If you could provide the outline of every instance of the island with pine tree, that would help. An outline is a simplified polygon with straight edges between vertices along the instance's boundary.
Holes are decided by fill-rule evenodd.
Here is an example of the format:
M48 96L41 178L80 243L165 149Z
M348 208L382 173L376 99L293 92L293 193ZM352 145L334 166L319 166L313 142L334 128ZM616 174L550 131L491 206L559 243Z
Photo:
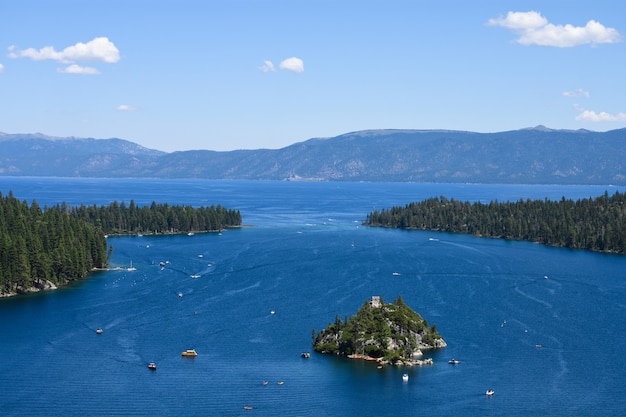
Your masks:
M435 325L429 326L427 321L405 304L401 296L388 305L380 296L373 296L371 300L367 300L355 315L342 321L337 315L334 323L330 323L326 328L318 333L313 329L313 347L315 351L324 354L333 354L351 358L372 360L382 364L386 363L400 365L419 365L432 363L431 359L421 360L424 350L444 348L447 344L438 332Z

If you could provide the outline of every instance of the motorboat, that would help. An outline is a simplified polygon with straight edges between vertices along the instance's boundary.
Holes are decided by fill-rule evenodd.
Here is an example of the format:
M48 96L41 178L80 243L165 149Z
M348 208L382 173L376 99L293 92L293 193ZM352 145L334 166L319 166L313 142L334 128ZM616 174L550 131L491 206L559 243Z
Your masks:
M405 373L405 374L402 375L402 379L405 383L406 382L409 380L409 375Z
M96 331L97 334L101 334L103 333L103 329L102 328L98 328Z
M493 396L494 394L494 390L490 389L488 390L487 390L485 394L487 395L485 396Z
M154 362L150 362L148 365L148 368L151 370L156 370L156 364Z
M193 357L197 356L197 351L196 353L195 349L188 349L190 350L183 351L181 355L187 357Z
M460 364L460 361L455 359L452 359L448 361L448 363L453 365Z
M307 359L311 357L311 354L308 352L303 352L301 355L301 357Z

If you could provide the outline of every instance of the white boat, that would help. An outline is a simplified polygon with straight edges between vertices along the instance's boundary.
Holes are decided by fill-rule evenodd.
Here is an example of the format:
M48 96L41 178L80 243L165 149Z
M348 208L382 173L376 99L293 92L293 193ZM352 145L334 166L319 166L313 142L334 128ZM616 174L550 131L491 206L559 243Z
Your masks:
M490 389L488 390L487 390L485 394L487 395L485 396L493 396L494 394L494 390Z
M191 278L195 279L200 278L200 275L196 274L192 275L191 274Z
M409 380L409 375L405 373L405 374L402 375L402 379L405 383L406 382Z
M450 364L454 364L452 365L460 364L460 361L455 359L452 359L447 362Z

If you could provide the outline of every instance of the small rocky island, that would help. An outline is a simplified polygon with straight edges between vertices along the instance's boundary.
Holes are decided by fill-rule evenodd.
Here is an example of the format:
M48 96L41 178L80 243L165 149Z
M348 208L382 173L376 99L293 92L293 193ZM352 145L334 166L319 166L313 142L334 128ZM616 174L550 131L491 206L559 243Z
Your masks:
M355 316L348 318L343 321L337 316L334 323L329 324L327 328L318 333L313 330L313 347L316 352L327 354L334 354L352 358L357 358L399 365L419 365L432 363L432 360L421 360L423 350L443 348L448 345L438 333L435 325L429 327L427 321L405 304L401 296L392 303L387 305L380 296L373 296L371 300L366 301Z

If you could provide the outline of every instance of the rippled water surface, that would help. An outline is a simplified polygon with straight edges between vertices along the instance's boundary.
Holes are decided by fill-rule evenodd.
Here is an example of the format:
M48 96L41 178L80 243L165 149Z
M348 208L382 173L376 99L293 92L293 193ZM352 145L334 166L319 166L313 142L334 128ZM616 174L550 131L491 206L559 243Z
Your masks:
M265 415L269 416L492 415L608 416L626 413L626 301L626 257L546 247L534 244L439 233L366 228L360 225L369 211L440 195L473 201L590 197L617 190L608 187L191 181L13 178L0 177L0 191L45 206L65 201L69 204L107 204L114 200L148 204L154 201L198 206L216 204L240 210L247 227L210 234L108 238L114 249L111 265L137 269L100 272L75 285L44 294L0 300L0 415L90 416L105 415L209 416ZM449 347L426 355L434 359L434 366L401 369L313 354L309 360L300 358L300 352L311 350L312 329L320 330L336 318L354 314L374 294L389 302L399 296L440 330ZM193 348L198 352L197 358L182 358L181 351ZM457 366L447 364L450 357L462 361ZM486 389L496 390L494 397L485 397ZM154 360L157 371L146 368ZM406 371L410 381L401 381Z

